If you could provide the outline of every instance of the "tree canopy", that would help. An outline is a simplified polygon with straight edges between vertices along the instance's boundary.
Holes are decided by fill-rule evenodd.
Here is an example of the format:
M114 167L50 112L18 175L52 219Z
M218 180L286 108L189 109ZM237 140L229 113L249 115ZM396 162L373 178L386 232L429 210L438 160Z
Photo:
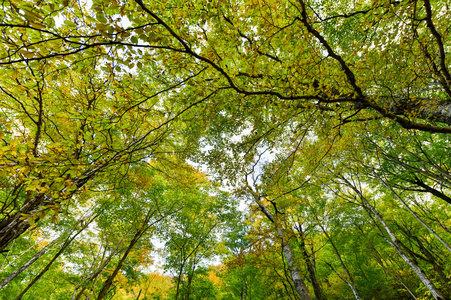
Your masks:
M253 299L451 299L450 151L451 111L450 38L450 2L439 0L287 1L261 0L219 1L76 0L4 1L0 4L0 249L0 299Z

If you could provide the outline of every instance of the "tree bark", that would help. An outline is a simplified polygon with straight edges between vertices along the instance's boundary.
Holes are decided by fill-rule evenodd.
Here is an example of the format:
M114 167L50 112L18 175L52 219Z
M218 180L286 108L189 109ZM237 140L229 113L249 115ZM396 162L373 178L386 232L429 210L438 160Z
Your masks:
M117 275L123 264L128 256L130 252L141 236L143 232L141 229L137 231L126 250L116 267L113 272L108 278L105 282L97 298L97 300L99 300L103 299L106 295L113 282L114 279Z
M415 241L424 257L422 255L421 257L424 261L432 265L434 269L437 273L447 291L448 296L451 292L451 286L448 282L446 275L444 273L444 269L441 264L437 261L436 257L428 250L418 237L414 235L411 231L395 222L395 224L404 235L411 240Z
M192 281L196 267L196 262L194 262L193 267L191 274L188 274L188 282L187 291L185 296L185 300L188 300L189 298L189 297L191 290Z
M422 181L420 179L416 178L416 179L413 183L423 188L424 188L425 191L445 201L449 204L451 204L451 198L446 195L440 191L433 188L426 184Z
M294 256L290 247L288 241L285 241L284 236L284 230L277 229L277 234L282 240L282 246L284 255L288 265L295 288L298 294L302 300L312 300L312 298L297 267L296 268Z
M351 289L353 293L356 300L360 300L361 299L359 293L358 295L358 291L356 290L353 281L352 283L348 280L347 280L338 273L333 267L330 263L326 262L326 263L330 268L333 272L335 272L337 276L347 284Z
M79 300L82 296L84 292L86 289L86 283L92 281L94 282L92 285L94 286L96 279L116 254L120 246L125 236L125 234L119 241L111 252L105 260L106 251L107 253L107 248L105 247L102 257L100 261L102 262L92 275L88 276L85 276L85 277L80 285L75 288L74 293L81 287L80 291L72 298L75 300ZM93 265L95 262L94 260Z

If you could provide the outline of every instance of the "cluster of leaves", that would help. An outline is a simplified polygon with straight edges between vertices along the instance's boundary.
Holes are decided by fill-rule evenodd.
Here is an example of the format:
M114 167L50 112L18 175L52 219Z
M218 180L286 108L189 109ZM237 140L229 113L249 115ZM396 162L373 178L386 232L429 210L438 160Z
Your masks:
M379 298L383 299L428 298L443 299L451 297L449 218L451 178L450 168L451 99L449 3L440 0L294 1L183 1L25 0L0 3L0 250L3 255L1 294L35 297L28 289L41 289L40 297L59 299L150 297L196 299L313 299ZM164 268L173 278L150 273L155 238L164 241ZM228 186L230 194L220 191L186 162L207 165L213 181ZM208 262L221 256L225 264L219 269L208 269ZM248 205L242 216L231 197ZM153 280L168 288L158 289Z

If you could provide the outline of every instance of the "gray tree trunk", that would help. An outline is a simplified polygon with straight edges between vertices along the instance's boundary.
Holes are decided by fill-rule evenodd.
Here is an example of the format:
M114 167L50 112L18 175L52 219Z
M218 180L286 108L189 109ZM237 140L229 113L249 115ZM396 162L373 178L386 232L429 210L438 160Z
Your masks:
M389 235L389 239L384 237L385 236L381 230L381 233L384 238L396 251L415 273L421 281L431 293L435 300L445 300L445 298L433 283L429 279L424 272L418 266L402 249L399 245L399 241L396 236L388 225L385 221L382 216L369 202L363 195L360 190L344 178L343 178L348 186L354 190L357 194L366 208L368 212L373 214L377 218L384 228Z
M248 185L249 191L252 195L254 200L261 210L266 216L274 225L276 228L277 235L281 238L284 256L287 262L288 269L290 270L291 277L294 284L295 289L299 296L301 300L312 300L311 296L298 269L295 264L295 259L291 248L285 236L285 230L279 226L277 226L274 216L268 209L260 200L258 195Z

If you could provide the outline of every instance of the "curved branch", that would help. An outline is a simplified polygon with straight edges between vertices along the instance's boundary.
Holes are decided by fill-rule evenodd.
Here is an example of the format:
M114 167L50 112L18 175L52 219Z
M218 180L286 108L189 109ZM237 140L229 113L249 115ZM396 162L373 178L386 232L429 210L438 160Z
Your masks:
M443 43L442 38L440 34L435 27L432 20L432 14L431 5L429 0L424 0L424 6L426 10L426 15L427 13L426 19L427 25L431 33L434 37L439 48L440 64L441 71L446 79L446 85L449 89L451 82L451 76L446 66L445 57L445 52Z

